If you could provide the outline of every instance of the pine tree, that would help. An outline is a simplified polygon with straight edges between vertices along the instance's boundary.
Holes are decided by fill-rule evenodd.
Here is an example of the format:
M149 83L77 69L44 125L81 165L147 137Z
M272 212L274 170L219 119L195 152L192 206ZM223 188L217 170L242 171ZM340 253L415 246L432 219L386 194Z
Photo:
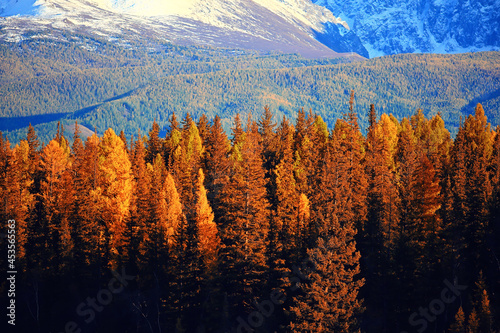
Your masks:
M416 200L414 191L416 178L415 175L419 152L417 152L416 140L414 136L413 131L407 118L404 118L401 124L402 129L398 137L397 149L395 157L397 167L398 183L398 187L400 202L399 206L400 214L399 228L398 233L405 239L410 240L418 233L415 213L414 210L414 201Z
M186 238L187 225L185 215L182 210L182 206L179 195L175 186L175 182L173 177L168 171L164 183L164 188L167 210L167 216L163 229L165 231L163 235L166 246L163 252L162 262L167 281L160 286L165 290L162 294L167 303L166 308L166 312L176 315L182 312L183 306L183 298L185 295L184 285L186 282L186 277L189 277L186 271L189 258L184 255L188 245ZM186 288L192 288L192 285L187 284Z
M309 331L322 332L334 331L345 332L355 330L358 316L362 309L358 296L359 290L364 282L356 277L360 272L360 254L357 250L355 238L358 226L363 229L366 217L366 195L367 185L366 176L361 163L364 158L364 140L360 132L353 106L353 96L351 96L351 107L344 120L338 120L326 151L321 173L321 188L318 192L314 201L312 221L320 227L316 246L308 251L308 260L313 263L314 268L308 275L309 281L305 282L301 294L295 298L296 304L290 308L295 318L290 325L290 329L295 332L305 332Z
M463 127L461 124L454 142L453 148L450 155L450 166L448 183L445 189L447 192L448 202L444 202L443 206L448 209L442 213L445 230L445 235L449 248L449 256L452 262L448 266L455 267L462 267L464 259L463 255L466 244L464 237L464 230L469 209L466 202L467 198L467 194L466 190L467 184L466 182L467 176L466 145ZM454 272L455 276L458 272Z
M169 173L168 173L164 182L165 189L167 201L167 219L165 228L167 237L167 243L170 249L174 249L179 246L179 241L178 239L182 221L185 219L181 204L180 197L176 188L173 176Z
M197 173L200 168L205 148L204 147L196 125L188 114L184 120L184 124L179 144L173 153L172 173L176 182L176 187L180 195L184 210L188 220L192 220L191 215L193 211L194 203L194 184L196 183Z
M200 137L204 146L206 145L206 141L208 137L210 130L210 126L209 121L206 115L205 114L201 114L203 115L199 118L197 125L197 127L199 131Z
M454 252L452 257L461 262L461 272L462 280L472 281L481 268L489 266L485 260L487 256L486 233L488 229L488 199L492 189L487 169L492 151L492 134L482 107L478 103L475 116L469 116L459 130L451 154L451 192L453 196L453 201L450 214L452 219L447 219L446 232L448 238Z
M308 266L313 268L304 274L308 278L300 283L301 289L299 295L294 298L294 304L290 309L292 316L290 327L291 332L349 332L355 330L357 316L362 309L358 296L359 290L363 283L357 276L360 272L359 260L361 255L356 249L356 243L354 238L356 234L355 219L346 219L341 206L346 203L337 201L342 199L341 186L337 187L339 183L337 165L328 150L322 173L323 186L316 201L316 205L312 219L319 227L319 236L315 247L307 251ZM343 221L339 221L337 211L343 216Z
M146 223L147 230L145 244L147 247L147 264L150 265L155 275L159 275L164 278L163 264L164 256L168 256L167 237L169 225L168 221L169 217L168 211L169 207L167 200L166 187L166 183L167 171L165 167L163 159L159 153L158 153L152 164L148 164L148 173L151 180L151 187L148 198L150 214Z
M480 326L480 328L481 332L488 333L492 332L492 313L490 307L490 302L489 297L487 292L484 288L481 295L480 310L479 314Z
M313 168L314 162L311 160L314 153L314 149L312 139L313 125L314 119L311 112L311 110L307 116L302 108L299 112L296 124L294 136L294 175L297 182L297 187L298 191L306 195L311 195L311 180L313 173Z
M155 119L154 121L151 129L149 132L149 139L148 139L146 147L147 151L146 158L146 162L151 163L152 163L155 157L159 154L163 155L163 148L162 150L163 145L162 141L159 137L160 128Z
M266 104L263 114L259 120L258 124L259 128L259 132L261 136L262 148L263 149L262 153L265 172L266 183L267 199L272 206L275 206L275 191L276 187L274 170L278 162L276 134L274 130L276 125L273 121L273 115L269 107Z
M127 140L127 139L123 130L121 130L119 136L120 138L123 142L125 146L125 151L126 149L127 153L129 153L129 149L127 145L128 145Z
M418 254L419 260L418 270L422 277L416 284L421 291L421 297L417 297L418 300L423 300L425 295L429 295L440 288L440 283L439 278L441 275L445 253L443 249L447 246L443 239L443 223L439 213L441 206L441 188L439 184L439 179L432 163L424 153L419 158L415 171L414 194L413 209L417 226L418 233L415 238L420 250ZM419 294L412 291L414 295Z
M30 191L34 182L33 175L30 171L31 167L29 159L29 146L27 141L23 140L11 150L9 141L0 133L0 170L1 182L0 180L1 213L2 221L16 220L16 258L19 262L20 267L25 267L26 261L26 248L28 239L30 211L33 207L35 196Z
M378 318L378 325L372 328L376 330L387 330L391 323L394 312L392 308L394 294L392 290L394 283L392 260L394 254L399 220L398 210L399 198L396 185L396 173L394 161L395 145L397 141L397 127L387 115L383 114L377 124L375 107L372 105L369 112L370 125L368 129L366 144L366 153L364 159L364 164L367 181L367 210L366 221L363 227L359 229L360 234L358 236L360 250L362 254L362 267L363 275L366 279L366 285L362 292L366 301L367 309L366 316Z
M488 227L487 214L488 216L487 206L488 198L491 191L487 168L492 149L490 125L487 120L481 105L478 104L474 118L470 117L464 124L466 137L469 144L469 149L467 149L469 159L468 166L470 172L467 178L467 204L469 208L469 214L467 217L467 234L472 236L469 244L475 258L482 258L487 251L485 241ZM482 266L486 267L486 262L477 262Z
M450 327L449 333L466 333L465 315L463 310L461 306L457 312L455 316L453 324Z
M290 266L299 259L293 256L299 240L298 238L299 234L298 207L300 194L297 189L294 174L293 143L293 127L289 125L288 120L284 119L283 120L278 131L281 146L279 150L280 156L280 161L275 170L276 180L276 205L274 208L274 220L276 224L277 242L282 249L281 258Z
M160 266L161 256L166 255L167 257L172 254L180 247L185 246L185 244L180 244L179 236L183 214L182 205L180 200L180 196L177 191L174 180L172 176L165 167L163 159L159 153L154 160L152 165L148 163L148 177L151 183L149 191L148 201L150 213L147 225L148 230L146 242L150 252L149 257L155 264Z
M182 237L184 216L180 199L173 177L168 171L161 155L158 153L152 164L148 163L146 167L146 174L137 180L137 186L142 186L142 190L147 196L144 200L138 201L139 207L143 207L136 214L142 211L142 215L136 216L131 211L131 219L136 218L140 224L136 235L139 252L139 273L142 288L146 290L147 302L145 311L151 316L151 320L157 322L159 327L173 328L171 322L181 313L185 291L181 285L186 282L187 270L191 268L185 260L186 241ZM141 156L142 144L137 143L138 152ZM142 167L136 170L140 171Z
M146 251L147 229L147 224L150 219L151 212L149 208L149 204L151 181L150 174L148 172L145 160L146 154L144 142L140 136L133 146L131 153L131 161L134 180L133 187L133 193L130 206L130 216L127 227L127 242L129 245L127 251L128 266L131 271L135 272L141 267L146 264L144 256Z
M178 233L176 238L178 255L176 259L179 266L177 279L179 284L178 294L180 302L178 307L181 311L181 317L190 318L199 315L201 303L199 285L201 281L201 268L197 227L195 216L196 210L196 183L198 175L198 171L201 167L205 150L197 126L188 113L184 119L179 142L172 154L170 162L172 173L182 206L182 216L179 221ZM197 323L189 322L188 329L195 329ZM177 140L173 135L171 140Z
M391 315L397 320L401 320L407 314L408 310L415 301L414 297L420 297L423 293L416 287L414 283L422 279L420 268L422 261L421 256L423 245L418 238L422 230L415 209L415 184L416 180L415 173L419 152L417 151L416 140L414 136L413 130L407 118L404 118L401 123L401 131L398 135L397 146L395 154L396 180L399 200L398 209L399 216L398 227L394 233L395 244L392 249L393 253L393 270L397 280L392 285L390 297L394 300L391 304ZM414 279L415 275L419 278ZM415 293L416 288L419 292Z
M473 308L468 318L467 327L467 333L479 333L480 331L480 326L478 316L475 308Z
M301 193L299 198L298 209L298 233L297 240L298 238L297 251L300 253L305 253L308 246L310 242L313 237L311 234L311 205L310 201L307 196L303 193Z
M346 218L338 217L341 222L345 221L353 224L356 230L362 230L366 221L367 212L366 201L366 194L368 186L366 173L361 163L365 158L365 140L360 131L357 115L354 111L354 91L351 95L352 102L349 113L345 116L347 125L345 134L335 133L336 138L340 145L340 151L345 160L338 161L340 165L344 164L344 170L340 170L345 173L350 189L346 199L346 205L342 206L346 211L351 210L352 217L344 213Z
M41 252L39 247L46 242L44 238L46 234L40 225L43 224L43 207L41 202L36 195L40 192L40 185L42 178L42 173L40 167L40 151L39 153L40 144L36 133L33 127L29 124L27 136L25 142L28 145L25 147L22 140L20 144L19 156L22 160L23 167L19 168L26 173L21 178L27 178L33 180L30 183L29 191L33 196L34 200L32 209L30 209L30 213L28 225L28 230L27 234L28 238L26 242L27 246L27 252L31 246L30 252L33 256L32 262L38 262L43 268L42 258L39 257ZM31 254L27 253L27 258L29 258Z
M73 152L71 170L74 191L75 191L72 216L70 225L74 247L75 273L81 276L87 274L93 276L101 274L87 269L90 267L99 269L101 257L101 242L103 239L104 231L102 225L98 223L100 207L96 190L99 184L99 174L98 170L99 156L99 138L95 135L88 137L84 147L79 137L78 125L75 128L75 139L73 145Z
M477 312L477 317L479 328L479 332L489 333L492 332L492 312L490 306L490 302L485 279L484 279L482 270L480 272L477 281L475 282L475 286L472 297L472 303L474 308Z
M260 282L267 270L267 260L266 255L268 224L268 203L266 199L265 178L265 173L263 168L262 151L257 125L253 123L247 126L247 131L240 136L243 141L235 142L236 145L232 147L232 161L233 165L229 182L225 184L222 190L222 196L221 207L223 212L219 227L222 246L220 255L221 261L221 274L223 286L228 297L229 309L232 313L249 310L252 299L261 293L261 286Z
M206 152L204 161L204 165L206 172L206 179L207 197L213 209L216 223L220 223L223 214L220 209L221 203L221 190L228 181L230 173L230 164L229 155L231 148L230 143L222 127L221 120L218 116L215 116L206 141Z
M71 177L69 170L71 166L69 151L64 149L55 139L50 141L48 145L43 148L41 167L44 177L41 183L41 190L40 194L45 216L44 219L49 236L48 248L46 248L45 255L49 257L51 268L60 268L61 265L68 265L72 252L73 245L71 237L71 232L69 223L69 214L72 210L73 200L73 193Z
M39 142L38 137L30 122L28 129L26 140L29 146L29 153L30 159L32 163L32 168L36 168L36 162L38 162L38 155L37 153L40 147L40 143Z
M175 113L172 114L170 121L170 127L167 132L167 136L164 142L164 160L170 168L173 164L174 158L174 153L177 149L179 145L181 138L181 131Z
M218 252L220 245L220 239L218 235L217 226L214 220L214 215L207 199L207 194L204 185L204 175L202 169L199 169L196 189L197 187L196 194L195 217L198 235L198 250L201 256L203 262L205 273L210 274L214 271L217 265L218 258Z
M500 256L500 125L496 129L496 134L493 145L493 150L490 162L490 176L492 187L492 193L490 197L489 212L489 243L493 252L497 258ZM500 291L500 271L497 270L491 280L498 282L491 285L491 292L495 294ZM490 267L494 267L494 264L491 264Z
M411 117L411 122L415 137L418 141L418 145L424 154L426 154L437 172L436 176L441 177L447 159L448 159L452 141L451 140L449 131L445 128L443 120L439 114L435 115L428 121L423 114L422 110L419 109L416 114Z
M339 240L345 235L338 223L329 221L328 223L339 228L338 235L319 238L317 247L308 251L308 257L315 270L306 275L308 280L302 283L302 295L295 298L295 304L290 310L293 314L293 319L290 325L291 332L350 332L355 330L357 325L356 317L360 311L362 305L356 297L363 282L354 278L359 272L359 266L352 264L359 261L359 252L356 252L353 244L345 244L345 240Z
M98 198L98 205L101 209L100 218L105 228L106 238L105 256L109 256L110 263L112 267L116 267L125 246L125 231L126 221L129 216L129 210L132 193L132 179L131 164L123 142L114 132L112 129L108 129L104 134L99 144L98 179L98 185L93 194Z
M378 141L374 158L376 169L373 170L373 183L372 187L375 192L374 195L380 197L383 208L379 210L379 221L382 234L383 243L386 248L390 248L394 244L396 233L399 228L398 224L399 218L397 207L399 203L399 198L395 184L396 180L394 157L397 147L397 134L398 130L391 118L384 114L382 115L375 131L376 140Z

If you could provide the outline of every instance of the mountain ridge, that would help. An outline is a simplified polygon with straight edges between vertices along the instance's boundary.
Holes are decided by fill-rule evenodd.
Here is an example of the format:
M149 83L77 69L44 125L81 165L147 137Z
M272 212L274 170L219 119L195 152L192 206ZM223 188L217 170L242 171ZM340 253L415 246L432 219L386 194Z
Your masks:
M0 0L0 11L2 31L0 38L10 42L22 40L23 33L30 31L46 31L65 30L127 40L141 38L157 39L179 44L206 45L251 49L262 51L280 51L286 53L299 53L309 58L352 56L340 54L354 52L366 57L368 53L361 43L351 43L352 39L359 39L350 33L347 45L355 45L356 49L336 48L337 42L326 45L315 38L317 34L328 34L329 40L338 40L340 44L349 30L347 23L337 18L327 9L305 0L212 0L208 1L192 0L179 4L172 1L151 0L147 1L129 0L37 0ZM329 33L325 25L338 27Z
M368 49L370 57L402 53L458 53L495 50L500 50L500 0L470 0L466 1L448 0L408 0L404 2L389 0L312 0L313 3L323 6L347 22L352 30L360 39L364 46Z
M0 45L0 123L11 141L16 142L23 137L29 121L39 123L35 128L45 136L51 136L56 129L56 119L64 121L65 127L75 121L101 133L109 127L123 130L127 136L135 135L138 129L145 134L150 127L153 118L164 127L173 111L181 118L188 112L197 120L203 113L212 118L217 113L227 131L236 112L245 117L248 113L259 114L268 104L278 120L284 116L293 118L300 107L318 114L332 127L348 108L350 90L354 90L356 95L356 108L362 129L367 127L366 111L373 102L379 112L391 113L399 119L410 116L420 107L429 117L440 112L452 133L456 133L460 118L471 114L476 103L482 103L492 125L500 124L500 96L497 91L500 84L500 52L485 52L454 55L410 54L381 57L357 62L346 62L345 58L311 60L295 55L276 54L263 56L256 52L240 53L236 50L165 45L162 51L149 52L144 48L125 49L112 43L75 36L66 38L81 38L70 42L40 42L29 40L16 44Z

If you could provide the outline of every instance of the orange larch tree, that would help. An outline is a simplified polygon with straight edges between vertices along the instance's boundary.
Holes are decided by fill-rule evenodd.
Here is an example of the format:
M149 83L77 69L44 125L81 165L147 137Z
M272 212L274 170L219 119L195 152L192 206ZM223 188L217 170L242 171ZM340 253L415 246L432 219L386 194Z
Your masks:
M251 307L251 300L262 292L259 282L264 277L267 270L267 259L266 255L268 224L268 202L266 198L266 184L262 156L262 146L260 142L260 135L256 124L252 122L248 124L245 132L239 134L240 138L233 144L231 156L232 168L229 180L222 189L222 195L221 208L223 213L219 227L222 246L220 253L221 263L221 278L232 307L233 315L239 311L248 311ZM238 124L234 127L238 130Z
M45 249L45 255L50 258L50 266L60 268L69 264L72 256L73 243L72 241L70 223L70 214L73 209L72 206L74 201L71 175L69 171L71 167L70 153L65 138L61 139L63 143L62 147L55 139L50 141L48 145L44 147L42 152L41 167L44 176L41 182L40 195L44 211L44 220L49 235L48 248Z
M209 204L207 198L207 193L204 184L204 175L202 169L199 169L196 187L196 195L195 216L194 218L196 222L198 235L198 248L203 264L205 273L208 275L214 272L217 266L218 260L218 253L220 246L220 239L218 233L217 226L214 220L214 215L212 209Z
M130 161L123 142L114 132L112 129L107 129L99 143L98 150L99 158L97 166L98 178L98 185L93 194L97 198L97 202L101 210L99 215L104 227L103 232L105 243L105 253L108 258L111 267L116 267L126 245L125 240L126 221L129 217L129 209L133 191L132 192L133 179Z

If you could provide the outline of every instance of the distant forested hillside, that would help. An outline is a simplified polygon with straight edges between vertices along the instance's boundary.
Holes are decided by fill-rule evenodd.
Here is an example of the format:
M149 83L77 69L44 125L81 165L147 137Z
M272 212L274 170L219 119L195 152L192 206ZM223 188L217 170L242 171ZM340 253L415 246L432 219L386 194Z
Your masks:
M419 107L430 117L440 112L453 134L458 129L460 116L470 114L477 103L482 103L486 113L494 125L500 124L500 52L492 52L452 55L400 55L349 63L344 59L328 59L316 60L304 59L297 55L262 54L238 50L176 46L167 44L151 48L139 45L120 45L86 37L70 35L67 42L56 42L42 39L0 46L0 128L14 143L26 136L27 126L31 121L43 141L48 142L56 130L56 124L59 119L68 126L77 120L85 127L102 134L109 126L123 131L128 136L147 131L155 118L162 129L173 112L182 117L189 112L196 120L203 113L210 117L218 114L227 131L235 114L259 113L268 104L276 116L295 116L300 108L312 109L330 125L346 110L351 89L356 92L356 109L360 116L361 128L367 129L366 113L371 103L384 113L391 113L400 119L412 115Z

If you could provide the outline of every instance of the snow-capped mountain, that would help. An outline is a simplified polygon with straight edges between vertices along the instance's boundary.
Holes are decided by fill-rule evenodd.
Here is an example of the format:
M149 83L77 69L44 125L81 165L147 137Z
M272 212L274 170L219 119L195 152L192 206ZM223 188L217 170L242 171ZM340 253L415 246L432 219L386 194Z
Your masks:
M371 57L390 54L418 52L449 53L500 49L500 0L408 0L403 2L390 0L173 0L0 0L0 39L13 41L67 31L95 34L127 44L127 40L146 38L169 41L180 44L196 44L253 49L267 51L297 52L310 57L335 56L339 53L355 52L365 57Z
M404 1L386 0L311 0L315 3L323 6L348 23L352 30L361 40L363 44L369 51L370 57L389 54L416 52L451 53L485 50L500 50L500 0L408 0Z
M78 33L90 33L121 41L145 38L170 41L179 44L198 44L253 49L267 51L297 52L309 57L336 56L340 53L355 52L363 56L369 55L356 35L351 32L348 24L337 17L329 10L308 0L113 0L0 0L0 38L9 41L14 41L67 31Z

